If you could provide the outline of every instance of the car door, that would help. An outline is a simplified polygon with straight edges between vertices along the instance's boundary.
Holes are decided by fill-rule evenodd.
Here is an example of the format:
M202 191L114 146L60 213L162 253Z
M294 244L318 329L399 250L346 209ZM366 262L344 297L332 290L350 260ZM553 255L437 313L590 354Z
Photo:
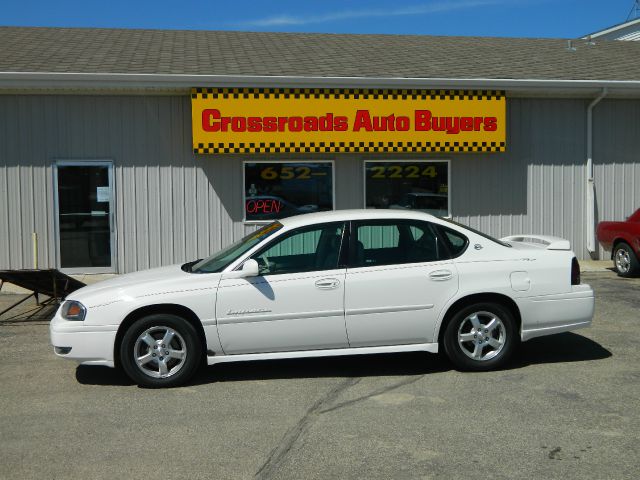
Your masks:
M437 237L437 232L428 222L409 220L373 220L352 222L350 256L345 282L345 311L349 345L355 347L434 342L433 334L436 321L441 310L458 289L458 278L456 269L441 241Z
M216 316L220 341L226 354L252 353L337 348L348 347L344 315L344 282L346 270L344 265L340 265L340 250L344 235L344 222L334 222L294 230L279 237L252 256L260 265L261 274L256 277L240 279L222 279L219 285L216 303Z

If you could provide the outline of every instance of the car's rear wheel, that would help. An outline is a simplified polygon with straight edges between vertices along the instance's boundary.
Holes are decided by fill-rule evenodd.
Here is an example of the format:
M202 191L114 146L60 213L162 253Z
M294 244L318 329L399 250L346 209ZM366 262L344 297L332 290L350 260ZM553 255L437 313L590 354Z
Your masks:
M461 370L468 370L481 371L494 369L503 365L513 353L517 339L515 321L511 312L502 305L495 303L479 303L463 308L455 313L446 328L443 339L446 353L454 365Z
M120 350L120 358L123 368L129 377L140 386L151 387L171 387L183 384L191 378L198 368L202 354L202 348L196 330L189 322L178 316L170 314L154 314L142 318L135 322L126 332L123 338Z
M627 243L622 242L617 244L614 250L613 257L615 270L619 276L626 277L632 276L640 273L640 264L635 254L631 248Z

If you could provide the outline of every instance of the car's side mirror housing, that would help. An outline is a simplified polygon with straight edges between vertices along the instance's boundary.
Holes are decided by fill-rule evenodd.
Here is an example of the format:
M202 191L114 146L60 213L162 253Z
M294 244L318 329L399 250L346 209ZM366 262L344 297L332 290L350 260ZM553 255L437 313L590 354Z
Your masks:
M254 259L249 259L244 262L240 271L243 273L242 277L253 277L259 275L259 266L258 262Z
M231 279L234 278L241 278L254 277L259 275L259 267L258 262L254 259L247 259L243 264L240 269L229 272L225 272L223 275L223 278Z

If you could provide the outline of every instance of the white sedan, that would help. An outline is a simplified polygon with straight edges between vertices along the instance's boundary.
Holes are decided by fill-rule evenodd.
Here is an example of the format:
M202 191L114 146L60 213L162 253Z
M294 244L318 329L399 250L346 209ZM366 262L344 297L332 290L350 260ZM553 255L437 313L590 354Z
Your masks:
M88 365L120 366L139 385L154 387L174 386L186 382L203 363L215 364L220 362L416 351L437 352L442 348L456 367L465 370L487 370L503 366L519 343L535 337L590 326L594 310L594 295L590 285L581 284L578 264L567 240L542 236L507 237L500 241L457 223L419 212L391 210L349 210L300 215L271 223L207 259L134 273L82 288L70 295L58 310L50 325L51 342L57 355Z

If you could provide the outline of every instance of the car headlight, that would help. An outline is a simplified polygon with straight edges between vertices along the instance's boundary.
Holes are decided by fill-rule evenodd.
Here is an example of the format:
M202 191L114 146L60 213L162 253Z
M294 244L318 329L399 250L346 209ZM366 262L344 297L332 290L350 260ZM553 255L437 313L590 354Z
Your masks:
M61 309L61 315L65 320L76 321L84 321L86 314L86 307L77 301L65 301Z

